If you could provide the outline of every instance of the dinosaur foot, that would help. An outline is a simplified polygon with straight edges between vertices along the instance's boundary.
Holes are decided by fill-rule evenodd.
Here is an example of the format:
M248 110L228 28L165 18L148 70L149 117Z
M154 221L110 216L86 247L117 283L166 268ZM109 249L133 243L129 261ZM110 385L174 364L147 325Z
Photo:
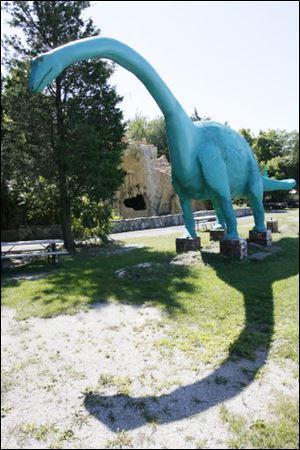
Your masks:
M191 231L191 232L186 229L185 230L185 231L181 237L183 239L197 239L198 237L196 233L196 231Z
M238 241L240 239L238 233L236 232L227 232L225 239L225 240L232 241L236 240Z

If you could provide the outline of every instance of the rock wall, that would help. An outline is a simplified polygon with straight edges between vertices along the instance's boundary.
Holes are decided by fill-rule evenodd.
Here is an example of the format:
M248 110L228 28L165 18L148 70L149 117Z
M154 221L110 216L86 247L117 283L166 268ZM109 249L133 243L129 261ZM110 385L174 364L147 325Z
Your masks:
M172 214L179 214L181 210L178 197L173 188L171 180L171 167L165 156L157 157L157 150L154 145L141 142L130 142L124 154L122 162L122 167L127 174L125 177L123 185L116 195L114 206L120 216L126 219L132 218L156 216ZM203 209L205 205L201 202L193 202L193 210Z
M113 221L112 233L118 233L132 231L143 230L157 228L161 228L173 226L183 225L183 221L182 214L175 214L171 215L167 215L147 217L142 217L138 218ZM198 211L194 213L194 218L203 218L203 222L208 215L210 217L215 215L214 211L210 210L204 210L202 211ZM236 217L240 217L250 215L252 214L251 209L247 207L248 208L239 208L235 209Z

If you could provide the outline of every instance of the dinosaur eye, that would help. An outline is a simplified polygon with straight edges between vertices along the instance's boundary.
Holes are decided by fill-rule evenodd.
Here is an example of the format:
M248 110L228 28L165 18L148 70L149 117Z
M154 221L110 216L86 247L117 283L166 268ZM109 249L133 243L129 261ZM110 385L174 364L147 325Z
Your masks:
M38 60L39 64L41 62L43 62L44 58L45 57L40 57Z

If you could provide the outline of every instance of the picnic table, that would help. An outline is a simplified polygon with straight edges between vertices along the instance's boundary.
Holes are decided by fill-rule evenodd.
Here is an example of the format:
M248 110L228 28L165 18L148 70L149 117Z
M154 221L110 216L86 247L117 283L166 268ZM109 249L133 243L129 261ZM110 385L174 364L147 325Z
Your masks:
M52 263L55 263L57 258L60 256L69 254L66 250L61 249L64 243L62 239L47 239L43 240L20 241L12 242L1 242L1 261L5 259L24 259L35 256L47 256L49 261L51 256Z

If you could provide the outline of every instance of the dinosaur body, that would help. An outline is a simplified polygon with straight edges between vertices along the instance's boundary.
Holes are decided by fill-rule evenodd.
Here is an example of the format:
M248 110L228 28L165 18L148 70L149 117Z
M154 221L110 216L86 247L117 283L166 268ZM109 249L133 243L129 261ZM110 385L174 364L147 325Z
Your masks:
M199 122L193 123L172 93L150 64L141 56L131 48L116 40L107 38L94 37L72 42L33 59L29 83L30 90L34 92L40 92L67 67L76 62L92 58L106 58L116 62L137 76L143 83L158 104L165 118L172 171L172 179L174 188L180 199L185 226L189 236L196 237L194 222L191 206L191 199L212 200L217 217L220 226L227 229L226 239L238 239L236 219L232 204L232 198L242 195L249 198L255 221L255 231L265 231L263 202L263 191L291 189L296 185L294 180L277 181L261 176L257 162L247 141L240 135L228 127L214 122Z

